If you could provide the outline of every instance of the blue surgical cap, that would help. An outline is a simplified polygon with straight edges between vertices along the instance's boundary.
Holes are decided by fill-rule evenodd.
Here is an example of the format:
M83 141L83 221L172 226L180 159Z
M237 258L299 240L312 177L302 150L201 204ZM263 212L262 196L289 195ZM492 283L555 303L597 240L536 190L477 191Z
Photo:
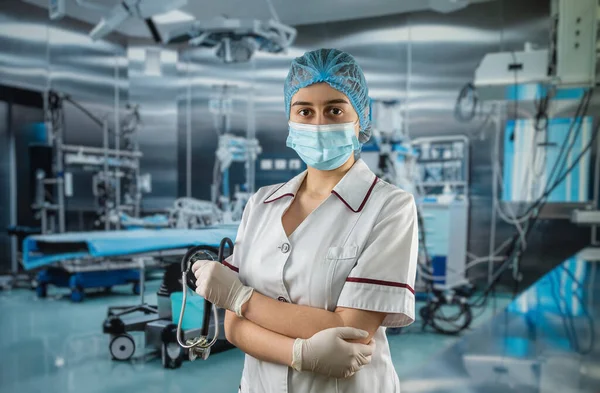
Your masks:
M321 49L305 53L302 57L295 58L292 63L284 87L284 95L287 115L289 120L292 96L300 89L318 83L324 82L347 96L359 117L360 125L359 142L364 143L371 137L370 104L367 84L362 70L351 55L336 49Z

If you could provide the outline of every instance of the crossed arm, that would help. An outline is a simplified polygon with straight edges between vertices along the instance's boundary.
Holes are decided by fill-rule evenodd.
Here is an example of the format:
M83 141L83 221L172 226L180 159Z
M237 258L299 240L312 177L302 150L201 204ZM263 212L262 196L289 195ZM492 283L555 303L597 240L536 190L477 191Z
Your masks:
M316 308L280 302L254 291L252 296L242 309L242 313L245 318L239 318L233 313L227 310L225 322L225 332L228 340L246 353L260 360L291 366L293 344L296 338L308 339L317 333L328 328L348 326L364 330L369 332L369 337L359 341L365 344L369 343L371 339L384 320L386 314L375 312L346 308L338 308L333 312Z

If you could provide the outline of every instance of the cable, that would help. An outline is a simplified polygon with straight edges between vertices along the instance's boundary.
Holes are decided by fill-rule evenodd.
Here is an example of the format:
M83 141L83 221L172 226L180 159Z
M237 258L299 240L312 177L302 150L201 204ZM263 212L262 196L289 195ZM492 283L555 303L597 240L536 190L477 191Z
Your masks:
M583 300L579 294L575 292L575 296L580 304L582 308L582 310L589 322L590 338L590 343L587 350L583 351L579 350L578 352L583 355L590 354L594 348L595 344L596 335L595 328L595 323L593 317L589 313ZM577 285L579 289L584 290L583 284L575 277L573 273L562 264L559 266L569 275L573 282ZM577 341L577 347L580 349L576 333L575 334L575 338ZM575 330L574 326L572 330Z
M500 132L498 129L496 133L494 152L493 156L494 166L494 171L498 174L498 178L496 179L499 183L494 183L493 197L495 201L494 205L497 212L501 219L515 226L523 243L527 244L526 243L525 235L521 224L524 220L523 221L517 220L516 215L513 210L509 207L510 214L513 218L508 218L502 210L500 202L498 199L498 192L496 186L503 184L503 179L499 161ZM528 215L525 219L529 219ZM516 128L516 122L515 125Z
M460 271L449 270L449 273L443 276L436 276L432 275L433 273L429 268L429 267L419 262L417 268L419 269L419 273L425 278L432 281L439 280L448 279L448 277L461 276L470 269L476 265L490 261L490 257L483 257L473 261L466 265L464 270ZM506 260L506 257L496 257L491 259L496 262L502 262Z
M103 121L101 120L84 107L72 99L68 96L64 96L63 99L67 101L89 117L91 120L101 127L103 127Z
M534 100L534 104L536 108L536 113L535 117L534 128L538 131L547 131L548 125L549 125L548 108L551 98L553 98L556 89L552 89L543 96L539 101L536 99Z
M578 120L585 105L584 118L587 114L587 112L592 95L593 90L591 88L582 98L579 104L572 122L571 122L567 136L563 142L562 146L556 161L549 175L547 185L549 184L559 166L558 164L562 161L563 155L567 150L567 144L574 129L575 124L582 125ZM527 216L530 215L533 210L539 207L540 203L553 192L569 173L578 163L583 155L591 147L590 143L573 163L570 169L550 187L550 189L547 188L545 193L541 196L527 208L525 212L516 218L518 220L526 219ZM593 143L597 135L597 129L591 138Z
M525 237L527 237L538 219L542 208L547 202L547 197L566 177L574 168L578 163L586 152L590 149L598 135L598 131L600 130L600 121L596 126L591 139L587 146L582 151L572 164L563 174L544 194L534 205L538 205L532 209L536 209L535 213L527 223L527 227L525 231ZM496 275L496 278L489 284L487 289L484 291L481 304L475 303L471 305L477 307L485 305L486 304L489 293L496 284L501 276L510 264L508 262L513 262L513 258L519 258L524 249L521 244L518 252L516 246L521 235L517 236L510 254L505 263L501 267Z
M570 172L578 165L582 158L587 152L590 149L598 135L598 131L600 124L600 122L594 132L590 141L586 146L580 153L574 161L569 167L562 175L552 186L544 195L544 199L545 198L564 181Z
M449 301L443 296L439 296L440 292L436 290L425 306L420 309L420 315L423 320L423 330L430 324L437 332L448 335L455 335L468 328L473 321L471 308L467 302L463 301L463 298L457 297L452 297ZM445 305L457 305L460 309L459 313L453 317L445 317L441 307ZM449 329L440 325L437 321L445 322L454 329ZM465 318L464 322L460 325L454 323L459 320L463 315Z
M513 67L514 85L513 85L515 97L513 98L515 99L514 112L515 124L519 117L519 102L518 79L518 72L519 68L517 66L517 60L516 55L514 51L511 51L511 55L513 60Z
M561 306L560 299L556 292L557 286L555 279L555 272L551 272L549 276L551 284L551 288L552 297L557 308L559 314L562 320L563 328L571 346L578 353L578 343L571 330L571 325L567 323L567 317L563 311Z
M584 113L587 113L593 90L588 90L578 105L577 112L570 126L568 135L564 142L546 185L546 191L529 207L525 213L518 217L511 210L512 220L516 227L518 232L510 241L512 245L505 261L496 273L495 277L484 291L479 299L468 305L472 307L483 307L487 302L489 295L495 288L502 274L513 264L517 262L527 247L526 239L537 222L541 209L547 202L547 198L558 185L563 181L579 162L585 153L590 149L598 134L598 126L597 126L590 142L577 158L555 182L551 183L557 168L562 161L563 156L566 151L568 156L573 147L573 142L567 149L567 145L576 123L581 127L581 122L578 121L582 110L585 105ZM471 120L476 115L477 97L473 95L473 103L470 113L466 115L461 110L463 101L469 94L474 94L474 87L468 84L461 90L455 109L455 116L460 120ZM441 327L435 325L435 315L440 306L438 302L429 302L427 309L421 309L428 315L424 315L425 324L431 324L434 328L443 332ZM518 119L519 105L517 73L518 68L514 66L515 88L515 118ZM542 103L537 107L546 113L550 95L546 95ZM518 280L515 280L515 285L513 289L513 298L518 291ZM513 60L516 66L517 61L516 56L512 51ZM438 320L448 321L443 315ZM539 129L539 120L535 126ZM521 227L521 223L525 223L525 228ZM534 172L535 170L535 160L534 158ZM428 276L434 278L436 276ZM502 215L507 218L505 214Z
M500 278L509 266L517 262L527 247L526 239L538 220L541 209L547 202L547 198L554 189L563 181L579 162L585 153L590 149L598 134L599 124L596 128L594 133L590 142L573 163L550 187L550 180L546 186L546 190L542 196L528 208L526 213L519 218L518 233L510 239L508 244L512 244L507 255L506 259L495 275L495 277L483 292L481 296L472 303L465 303L463 310L464 313L469 313L468 316L472 319L471 307L482 307L486 305L490 293L495 292L495 288ZM448 333L447 329L445 329L435 324L435 318L437 310L441 307L439 300L434 302L430 301L427 306L423 309L424 327L428 324L432 325L435 329L443 333ZM586 115L591 95L589 90L579 104L576 115L569 129L569 135L565 141L569 141L574 125L578 123L578 119L584 102ZM551 179L565 151L569 151L566 147L566 143L563 143L562 149L553 169ZM515 279L515 285L513 289L513 298L518 290L518 281ZM518 98L515 103L515 111L518 115ZM437 319L447 322L447 318L443 315ZM525 224L525 229L520 226L521 222ZM513 216L513 221L517 221L517 217ZM513 57L516 62L516 58L513 52ZM436 276L428 276L434 279Z
M574 117L569 128L567 136L563 142L559 156L556 161L552 169L549 177L549 181L552 179L562 159L562 155L566 152L565 148L571 136L575 124L579 123L579 128L581 128L581 121L578 121L580 117L584 118L587 114L589 106L593 93L593 89L588 89L580 101Z

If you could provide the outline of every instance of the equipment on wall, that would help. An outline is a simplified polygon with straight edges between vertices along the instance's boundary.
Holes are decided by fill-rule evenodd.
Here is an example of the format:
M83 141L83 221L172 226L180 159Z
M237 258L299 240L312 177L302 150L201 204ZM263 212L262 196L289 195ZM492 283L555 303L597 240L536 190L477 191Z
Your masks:
M103 225L105 230L111 229L111 217L125 212L134 217L139 217L142 193L150 190L149 177L140 174L140 160L142 156L139 147L137 135L140 127L139 107L127 104L126 108L127 112L116 129L109 129L106 119L100 119L68 95L50 91L48 95L48 121L46 127L49 141L54 153L54 173L47 173L40 168L36 173L36 201L33 207L37 212L42 224L42 233L54 232L65 233L66 198L74 194L72 173L66 169L77 169L93 173L93 191L98 212L97 225ZM96 147L64 144L66 128L64 109L64 102L69 103L80 111L102 129L103 147ZM51 193L47 191L48 186L55 188ZM117 221L115 227L119 228L121 224ZM111 148L110 135L114 142Z
M476 259L488 262L488 284L479 298L468 303L475 307L484 306L505 271L511 271L517 289L521 278L520 261L527 247L527 238L540 218L567 218L578 215L572 211L578 208L597 209L598 170L596 170L594 201L589 200L590 177L588 172L590 152L599 131L588 116L588 108L596 81L595 74L597 59L597 2L593 0L572 1L564 0L551 0L550 48L535 48L527 42L523 51L486 54L476 70L473 83L467 84L460 93L456 107L456 118L461 121L471 121L480 114L486 118L480 130L489 125L495 129L495 144L492 161L493 167L493 203L491 223L489 256ZM552 119L549 113L551 102L561 100L580 100L574 116L568 119ZM514 226L516 233L496 248L496 217ZM528 108L534 107L532 119L522 120L523 110L519 111L520 101L530 101L524 105ZM508 109L514 109L511 114L516 120L504 124ZM503 159L502 165L500 148L504 146ZM513 108L505 103L512 100ZM495 262L503 262L497 269ZM596 240L593 230L592 243Z
M522 187L524 171L520 171L520 180L516 183L502 179L502 169L500 165L500 143L502 134L505 133L505 144L520 146L527 142L527 138L520 134L520 129L515 131L514 122L504 129L499 105L494 105L489 116L494 124L496 133L493 159L493 192L494 198L490 244L490 255L469 262L467 269L474 264L489 262L489 274L487 286L474 299L472 289L466 288L446 293L434 290L427 304L421 313L425 326L430 325L437 331L446 334L458 333L466 328L473 318L471 309L484 307L503 274L508 271L512 273L515 285L514 293L518 293L518 286L521 279L520 262L527 247L528 237L541 217L547 204L558 198L562 200L569 197L569 191L575 190L577 195L586 194L585 186L581 192L579 187L568 187L561 190L561 186L578 167L582 183L591 182L584 169L590 165L584 164L589 150L597 143L599 124L592 127L587 116L593 90L583 91L576 113L568 122L568 128L563 129L562 119L550 119L540 128L536 119L529 121L538 126L527 125L531 132L543 138L529 141L529 145L533 150L529 156L535 169L551 167L549 171L542 171L543 175L536 175L536 181L525 184L526 193L513 192L510 188L514 184ZM516 227L516 233L496 248L495 243L495 222L496 215ZM512 201L499 201L499 195L504 191L505 198L512 198L528 204L517 211L513 211ZM440 310L442 305L453 305L459 309L455 315L450 316ZM540 148L547 149L549 144L557 148L552 156L537 152ZM547 132L557 127L558 139L548 136ZM594 205L598 204L598 192L595 186ZM597 169L594 184L600 184L599 173ZM511 156L505 159L505 166L515 158ZM508 186L510 190L498 190L499 185ZM597 153L596 168L600 168L600 158ZM575 210L571 217L582 217ZM505 176L510 176L513 171L505 171ZM498 268L494 267L495 262L502 262ZM588 137L585 137L585 127L588 127ZM592 244L597 244L592 233ZM572 179L570 185L576 185Z
M534 49L531 44L525 44L525 51L517 51L486 54L475 72L474 84L481 99L506 99L506 87L514 86L517 73L520 84L539 83L551 85L585 87L594 86L597 60L597 0L551 0L550 48Z

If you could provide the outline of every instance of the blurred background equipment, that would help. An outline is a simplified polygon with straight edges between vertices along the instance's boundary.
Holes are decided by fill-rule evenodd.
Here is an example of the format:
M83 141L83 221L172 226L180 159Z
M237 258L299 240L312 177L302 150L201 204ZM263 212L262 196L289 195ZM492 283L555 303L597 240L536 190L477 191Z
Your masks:
M120 1L112 8L106 6L101 3L95 2L88 0L77 0L77 4L83 7L93 10L101 11L104 15L98 24L90 31L89 36L94 40L101 39L131 18L139 18L145 22L155 41L160 42L160 37L152 18L153 16L163 14L177 9L187 4L187 0L178 0L165 2L157 0L126 0Z
M216 56L225 63L249 62L256 51L261 51L269 53L282 53L293 44L296 36L296 30L279 22L275 14L273 19L265 21L246 19L230 19L221 17L208 21L197 21L169 32L163 40L167 43L180 42L186 40L189 45L205 48L214 48Z

